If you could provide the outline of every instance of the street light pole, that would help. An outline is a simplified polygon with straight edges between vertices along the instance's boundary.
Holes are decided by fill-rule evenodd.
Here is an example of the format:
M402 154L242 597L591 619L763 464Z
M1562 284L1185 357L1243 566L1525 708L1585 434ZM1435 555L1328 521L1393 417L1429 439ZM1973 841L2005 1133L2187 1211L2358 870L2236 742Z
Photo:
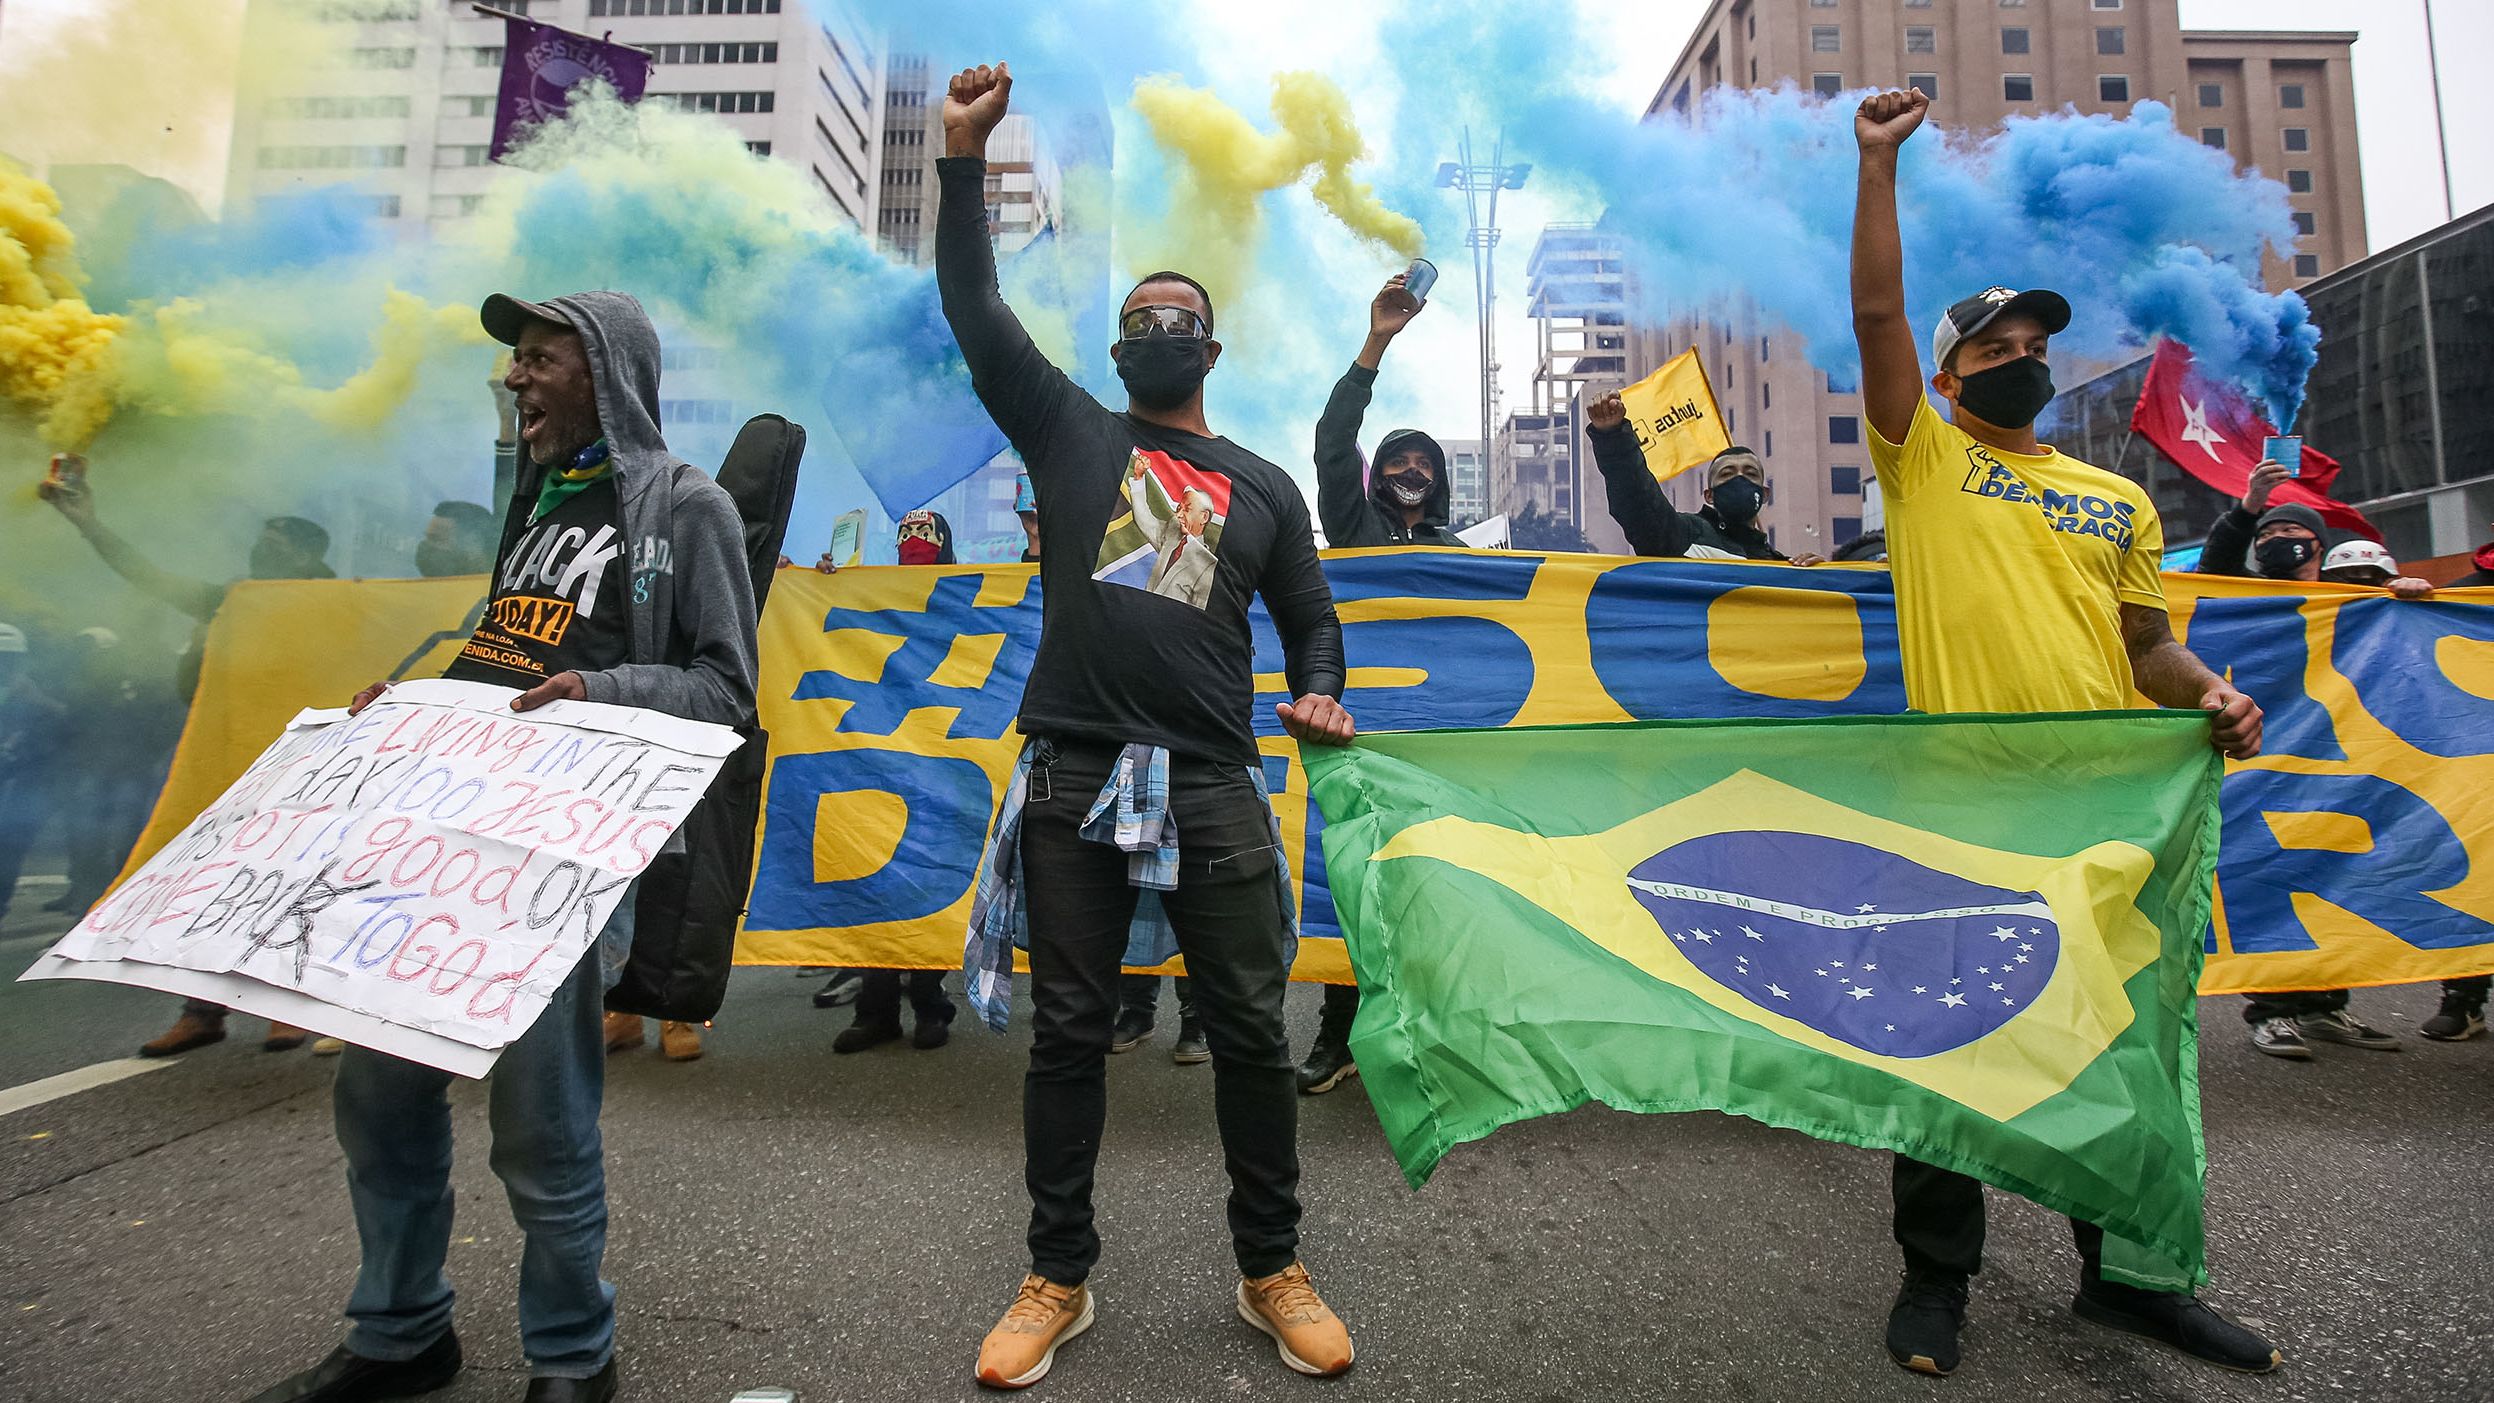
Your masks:
M1467 218L1466 244L1472 253L1475 278L1480 369L1479 405L1484 472L1494 479L1497 454L1493 425L1496 380L1499 368L1495 352L1494 321L1494 252L1500 236L1497 220L1497 196L1502 189L1521 189L1531 167L1503 164L1503 132L1495 141L1490 162L1476 163L1467 126L1460 137L1458 161L1441 162L1436 175L1436 187L1462 190L1466 200ZM1502 505L1492 500L1493 513Z
M2433 22L2431 0L2422 0L2431 89L2446 211L2445 216L2446 224L2455 218L2455 206L2448 154L2443 105L2438 72L2438 58Z

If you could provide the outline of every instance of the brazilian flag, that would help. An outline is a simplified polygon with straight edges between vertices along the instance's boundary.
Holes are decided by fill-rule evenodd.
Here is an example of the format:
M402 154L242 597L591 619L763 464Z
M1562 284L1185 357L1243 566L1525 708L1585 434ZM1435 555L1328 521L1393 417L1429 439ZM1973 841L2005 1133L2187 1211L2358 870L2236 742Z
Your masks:
M1417 1188L1450 1149L1513 1122L1597 1101L1630 1112L1721 1111L1841 1142L1896 1151L1965 1173L2109 1230L2106 1270L2140 1284L2174 1288L2204 1282L2203 1160L2196 1068L2195 994L2218 845L2220 761L2196 712L1697 721L1391 734L1303 752L1324 827L1325 868L1364 998L1350 1042L1403 1172Z

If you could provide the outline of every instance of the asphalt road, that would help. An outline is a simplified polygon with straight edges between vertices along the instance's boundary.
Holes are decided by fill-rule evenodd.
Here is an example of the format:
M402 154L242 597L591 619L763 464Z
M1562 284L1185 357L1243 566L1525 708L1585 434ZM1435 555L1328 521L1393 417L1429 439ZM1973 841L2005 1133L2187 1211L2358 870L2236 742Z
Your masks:
M1116 1062L1100 1185L1099 1322L1033 1395L1066 1403L1216 1399L2165 1400L2494 1399L2494 1259L2487 1166L2494 1152L2494 1040L2381 1054L2327 1048L2312 1064L2279 1064L2250 1051L2230 998L2202 1008L2215 1300L2265 1326L2288 1354L2285 1370L2262 1379L2228 1375L2076 1321L2066 1309L2076 1264L2062 1221L1995 1193L1989 1270L1978 1280L1960 1374L1938 1382L1897 1371L1878 1343L1897 1268L1886 1228L1886 1158L1719 1116L1637 1117L1594 1109L1510 1129L1454 1154L1423 1192L1403 1187L1358 1084L1302 1104L1306 1260L1358 1338L1359 1366L1337 1382L1299 1379L1233 1314L1208 1070L1168 1062L1168 1033ZM721 1403L743 1386L789 1386L805 1401L973 1398L970 1362L1023 1271L1017 1113L1023 1038L965 1029L948 1049L833 1056L829 1041L848 1016L810 1008L811 981L760 968L739 973L705 1059L678 1066L647 1050L612 1058L605 1121L627 1397ZM160 1069L0 1116L0 1400L242 1399L333 1346L356 1249L328 1108L329 1061L259 1052L257 1020L236 1019L235 1038ZM513 1321L517 1235L485 1160L482 1097L458 1090L462 1216L452 1260L469 1369L439 1400L516 1400L525 1384ZM112 986L0 984L0 1089L124 1056L172 1017L172 999ZM0 930L0 970L13 976L63 927L31 885ZM2360 993L2359 1013L2404 1034L2432 1011L2429 989ZM1315 993L1298 989L1291 1010L1302 1043L1315 1022Z

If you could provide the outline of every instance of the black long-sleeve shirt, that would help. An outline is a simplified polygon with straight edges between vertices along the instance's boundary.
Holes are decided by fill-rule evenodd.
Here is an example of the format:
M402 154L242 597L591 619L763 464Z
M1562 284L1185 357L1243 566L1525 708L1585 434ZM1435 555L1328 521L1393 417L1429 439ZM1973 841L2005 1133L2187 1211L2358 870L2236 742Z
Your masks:
M1709 555L1766 560L1787 560L1753 523L1740 527L1724 522L1709 505L1697 513L1682 513L1672 506L1648 466L1633 429L1624 423L1610 428L1589 427L1586 435L1605 486L1610 512L1627 538L1632 552L1639 556L1686 557L1702 551Z
M2237 503L2213 523L2206 537L2197 568L2197 573L2236 576L2256 576L2260 573L2250 563L2251 550L2257 530L2258 516Z
M1378 371L1354 363L1335 385L1314 432L1314 457L1318 486L1318 513L1330 545L1343 548L1418 545L1462 548L1467 544L1444 525L1452 488L1442 464L1419 525L1407 525L1399 511L1390 511L1363 481L1365 465L1357 442Z
M1022 458L1035 490L1043 548L1043 630L1018 717L1025 735L1162 745L1176 754L1244 764L1256 761L1250 601L1261 593L1281 639L1292 694L1340 696L1344 678L1340 630L1316 552L1307 504L1293 481L1273 464L1229 441L1147 423L1103 407L1043 357L999 294L984 208L984 159L940 159L936 268L943 306L982 403Z

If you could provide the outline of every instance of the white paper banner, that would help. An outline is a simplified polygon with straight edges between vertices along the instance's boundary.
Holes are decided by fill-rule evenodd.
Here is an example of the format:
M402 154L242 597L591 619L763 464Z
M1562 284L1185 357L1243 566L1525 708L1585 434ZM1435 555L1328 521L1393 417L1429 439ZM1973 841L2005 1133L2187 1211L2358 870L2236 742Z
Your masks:
M355 718L340 710L304 711L225 794L95 908L22 977L103 979L200 997L474 1077L535 1020L592 943L631 882L658 854L741 739L730 729L633 708L560 701L521 715L508 709L514 690L462 681L400 683Z

